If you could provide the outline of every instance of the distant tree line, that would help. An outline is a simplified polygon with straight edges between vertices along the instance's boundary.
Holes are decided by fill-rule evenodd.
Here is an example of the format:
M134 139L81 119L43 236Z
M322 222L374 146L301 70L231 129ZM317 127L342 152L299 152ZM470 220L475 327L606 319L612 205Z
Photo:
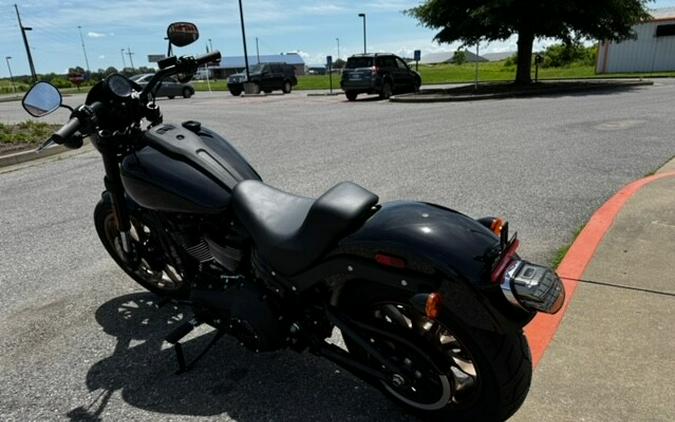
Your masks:
M70 88L76 86L69 81L69 76L75 74L85 75L85 80L81 86L92 86L111 74L119 73L129 77L137 74L152 73L156 71L154 68L144 66L132 69L128 67L121 69L111 66L105 69L100 69L89 73L79 66L69 68L67 74L48 73L37 75L38 80L50 82L58 88ZM32 80L30 75L13 76L18 91L26 91L32 84ZM12 91L11 86L7 85L3 85L1 91L7 93Z

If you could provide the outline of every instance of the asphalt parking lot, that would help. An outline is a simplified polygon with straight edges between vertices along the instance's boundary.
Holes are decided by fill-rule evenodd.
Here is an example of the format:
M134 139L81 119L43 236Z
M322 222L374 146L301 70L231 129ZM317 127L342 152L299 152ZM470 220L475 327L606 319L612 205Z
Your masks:
M620 187L658 168L675 153L675 122L672 117L675 80L657 80L655 86L624 91L552 97L441 104L395 104L368 98L348 104L343 97L307 97L305 93L236 99L225 93L198 93L194 98L158 101L167 121L197 120L227 137L249 160L268 184L307 196L318 195L339 181L352 180L380 195L382 201L405 198L439 203L474 216L504 215L523 242L522 255L547 264L597 208ZM280 420L402 420L399 409L378 393L324 360L288 352L254 355L242 350L234 341L225 341L191 373L176 378L173 352L162 343L163 335L185 316L186 309L167 307L155 312L151 296L141 293L106 254L96 237L91 215L102 189L102 166L96 153L92 152L0 175L0 303L0 413L4 420L70 419L75 420L184 420L188 417L243 421ZM0 121L20 121L27 117L17 103L0 103ZM185 350L194 352L209 339L204 336L191 339ZM48 120L63 123L68 114L59 111ZM82 100L76 96L65 99L72 104Z

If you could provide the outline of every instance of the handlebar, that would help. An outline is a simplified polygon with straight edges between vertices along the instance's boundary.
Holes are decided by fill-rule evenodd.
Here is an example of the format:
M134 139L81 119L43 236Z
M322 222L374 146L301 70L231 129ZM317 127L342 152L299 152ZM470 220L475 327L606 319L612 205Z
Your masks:
M68 122L52 135L50 139L54 142L58 144L63 144L78 131L81 125L81 120L77 117L72 117Z
M199 66L200 65L201 65L218 60L220 60L222 56L220 52L216 50L216 51L200 56L196 57L195 60Z
M172 57L166 60L167 66L158 70L148 83L140 94L141 98L145 100L155 87L159 83L166 77L178 74L194 74L200 66L220 59L222 54L218 51L217 51L196 57L182 57L178 58Z

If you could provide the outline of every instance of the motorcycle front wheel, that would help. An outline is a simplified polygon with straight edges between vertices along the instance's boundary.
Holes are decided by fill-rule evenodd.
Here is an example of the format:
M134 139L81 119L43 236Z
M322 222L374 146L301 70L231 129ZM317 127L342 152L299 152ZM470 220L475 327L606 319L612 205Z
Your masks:
M519 409L528 394L531 379L532 365L529 345L521 332L503 335L467 327L446 309L435 321L418 312L410 305L407 294L364 283L353 289L341 307L354 320L393 336L379 335L373 331L361 333L379 353L395 362L403 371L387 382L375 379L367 380L411 413L426 420L479 421L504 421ZM367 365L377 365L373 358L348 337L343 335L348 351ZM396 337L406 341L397 342Z
M120 234L114 215L112 205L109 201L101 200L95 208L94 219L97 233L106 250L118 265L122 269L135 281L146 289L161 296L168 296L175 299L186 299L189 294L189 285L183 278L182 274L170 263L171 261L162 247L152 223L143 219L141 215L132 215L130 233L135 256L134 262L129 261L123 252Z

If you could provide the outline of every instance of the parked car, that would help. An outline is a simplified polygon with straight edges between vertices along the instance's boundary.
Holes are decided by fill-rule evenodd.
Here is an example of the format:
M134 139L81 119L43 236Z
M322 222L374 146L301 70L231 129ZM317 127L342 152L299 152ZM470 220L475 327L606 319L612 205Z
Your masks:
M173 77L169 77L164 80L155 95L157 97L167 97L171 100L177 96L182 96L185 98L190 98L195 92L194 88L189 84L181 83ZM155 75L150 73L148 74L142 74L131 77L130 79L138 84L142 87L145 87L150 80Z
M294 67L284 63L268 63L255 65L249 69L250 81L257 85L256 92L261 92L270 93L275 90L280 90L286 93L290 93L293 87L297 85L297 80ZM239 96L244 90L244 84L246 81L246 72L231 75L228 79L228 88L232 95Z
M385 53L357 54L349 58L342 73L341 86L348 100L353 102L359 94L379 94L381 98L388 99L393 93L414 92L421 87L421 75L410 68L406 62L396 55Z

